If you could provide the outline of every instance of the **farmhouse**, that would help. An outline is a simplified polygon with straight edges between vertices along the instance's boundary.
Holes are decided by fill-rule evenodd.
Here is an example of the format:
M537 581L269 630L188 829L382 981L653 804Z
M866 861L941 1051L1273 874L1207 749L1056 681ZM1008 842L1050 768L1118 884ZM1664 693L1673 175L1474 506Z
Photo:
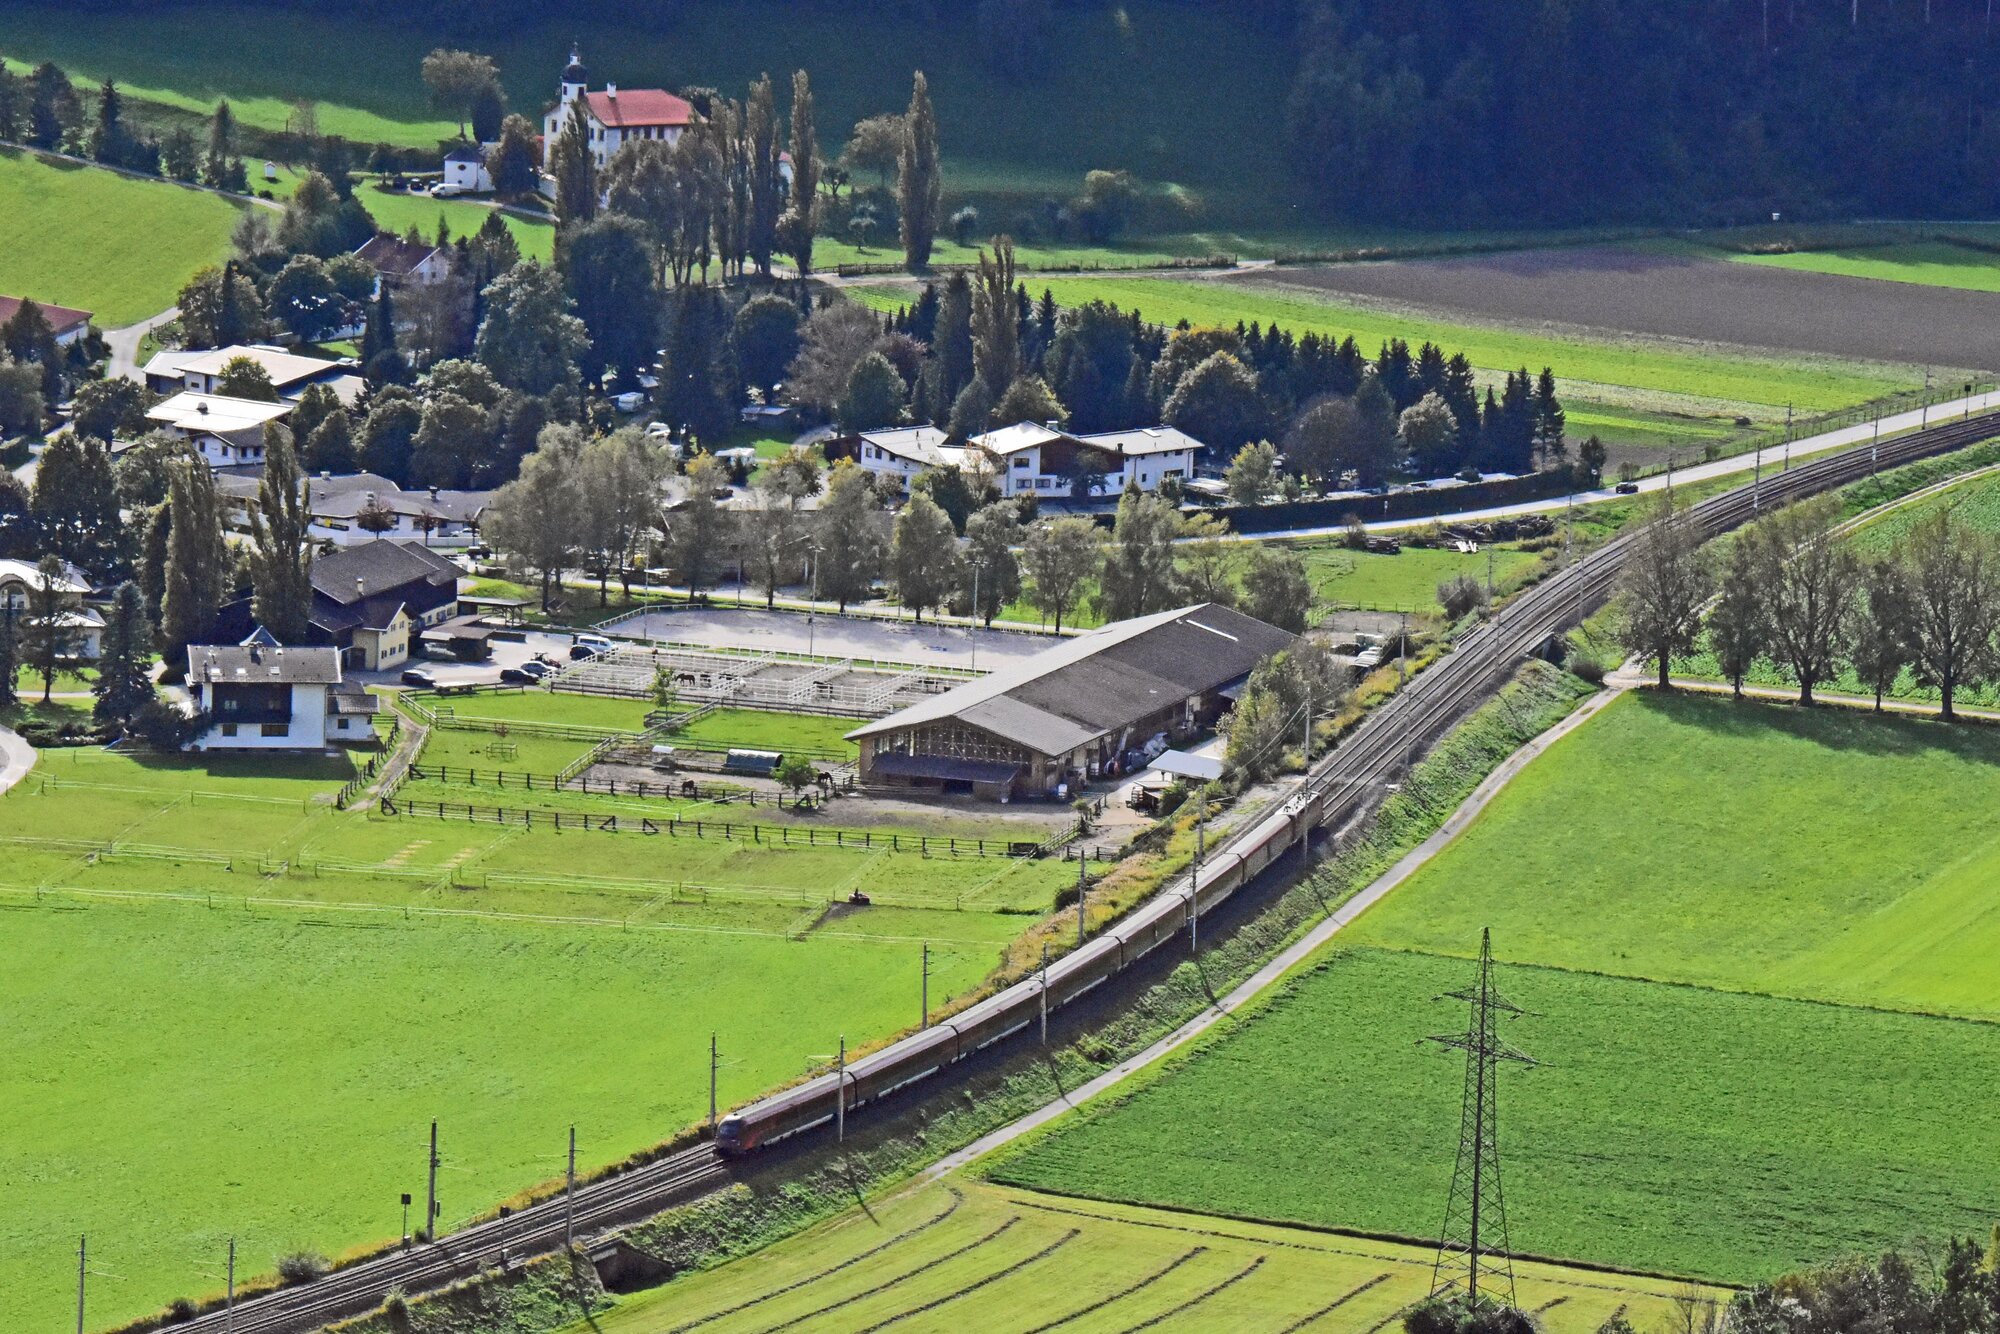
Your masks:
M1225 706L1227 693L1263 661L1293 642L1290 634L1227 607L1205 603L1108 625L847 734L860 748L859 774L863 782L924 787L996 798L1052 792L1124 768L1127 754L1161 732L1175 738L1211 723Z
M226 367L238 359L253 361L265 371L282 400L295 401L312 383L330 384L345 404L351 407L364 387L355 361L350 358L332 360L297 355L269 345L233 345L227 348L191 351L167 350L155 354L141 372L148 389L161 394L189 393L216 395Z
M389 478L366 472L347 474L322 473L307 479L308 535L313 541L351 547L383 538L406 538L448 547L463 547L477 539L479 521L491 499L492 491L430 488L405 491ZM217 471L216 484L227 508L227 523L238 530L248 532L250 507L259 499L262 467L233 467Z
M673 145L697 117L690 102L662 89L621 89L610 83L600 92L588 91L589 76L575 48L560 78L558 103L543 116L544 169L551 165L555 145L575 107L580 107L585 118L591 152L597 168L602 170L619 147L629 139L656 139Z
M376 292L385 282L394 289L408 284L425 285L440 281L450 274L450 254L441 247L380 232L355 250L356 256L368 262L377 271Z
M336 648L344 665L369 671L395 667L409 659L413 637L451 618L455 611L458 569L450 561L414 542L380 539L342 549L314 560L310 574L313 593L309 622L316 640Z
M68 632L71 654L80 660L95 661L101 654L101 637L106 624L98 612L85 605L84 599L92 591L87 576L74 566L66 564L62 575L51 590L60 606L57 617ZM0 612L20 630L31 622L30 609L37 594L42 591L42 578L35 563L14 559L0 559Z
M375 701L356 683L344 682L338 651L323 647L283 647L260 635L242 646L189 646L187 684L199 712L211 721L189 745L196 750L291 750L324 748L330 741L361 740L371 736Z
M38 303L34 303L50 327L58 345L66 347L83 338L88 331L92 312ZM4 326L16 316L27 301L23 298L0 295L0 326Z

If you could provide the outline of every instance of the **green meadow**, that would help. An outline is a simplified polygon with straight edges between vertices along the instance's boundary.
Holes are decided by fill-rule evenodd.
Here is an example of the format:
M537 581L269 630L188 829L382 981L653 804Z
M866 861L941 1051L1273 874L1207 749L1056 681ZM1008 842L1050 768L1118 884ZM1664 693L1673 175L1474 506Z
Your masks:
M231 233L242 205L215 195L165 182L129 178L107 170L44 159L24 150L0 147L0 218L5 218L5 241L0 243L0 294L28 297L43 303L90 310L100 328L114 328L147 318L173 306L179 290L196 269L228 257Z

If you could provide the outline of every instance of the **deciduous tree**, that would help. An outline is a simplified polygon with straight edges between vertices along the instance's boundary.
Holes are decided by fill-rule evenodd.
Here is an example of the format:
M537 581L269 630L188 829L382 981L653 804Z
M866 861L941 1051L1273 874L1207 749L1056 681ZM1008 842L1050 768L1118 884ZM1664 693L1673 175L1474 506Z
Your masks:
M1294 633L1303 633L1307 626L1307 614L1313 603L1314 597L1303 556L1295 548L1264 543L1252 543L1242 578L1243 592L1242 610L1259 620Z
M421 78L430 92L433 107L455 117L460 140L466 139L466 122L484 93L497 92L499 81L498 69L490 56L462 50L437 48L424 57L421 64Z
M1240 506L1252 506L1264 503L1277 486L1277 449L1266 440L1245 445L1237 451L1225 474L1225 485L1231 503Z
M474 347L478 358L501 384L538 397L560 387L575 388L578 382L577 363L588 347L589 336L563 287L561 276L553 269L531 259L496 280L487 293L485 318L480 324Z
M1823 497L1794 504L1753 524L1737 540L1751 544L1770 625L1770 655L1799 682L1801 705L1812 705L1814 685L1837 674L1848 644L1860 577L1859 559L1834 531L1840 517L1838 501Z
M264 432L265 466L256 504L250 509L252 604L253 618L284 644L305 642L312 592L310 574L312 555L309 531L311 520L306 487L289 429L276 422L267 425Z
M188 457L173 463L169 494L169 522L160 629L162 652L170 669L184 669L183 655L187 645L199 642L210 631L221 603L231 591L231 561L223 538L222 507L209 467L199 459Z
M1709 595L1712 583L1695 525L1685 514L1673 509L1670 500L1663 503L1634 538L1621 575L1623 614L1620 636L1630 651L1656 659L1659 687L1669 688L1672 660L1691 651L1699 639L1701 610Z
M27 591L25 614L20 623L24 658L43 678L43 705L51 704L53 688L57 674L71 674L82 642L81 628L71 605L70 581L61 558L49 553L41 557Z
M1026 538L1013 501L995 501L974 512L966 522L964 559L961 567L961 581L971 613L988 626L1021 592L1021 569L1015 551Z
M1752 544L1740 540L1733 543L1720 582L1719 593L1706 625L1709 646L1723 675L1730 681L1734 696L1741 699L1743 680L1768 648L1769 624L1760 581L1761 572Z
M1107 621L1118 621L1159 611L1175 606L1182 592L1176 568L1174 545L1182 530L1179 512L1162 498L1128 487L1121 497L1102 573L1098 606Z
M923 71L914 74L911 102L905 117L906 131L898 153L898 199L899 221L906 265L912 273L924 270L929 264L942 208L942 180L937 122Z
M1096 525L1087 519L1073 517L1041 522L1031 532L1022 555L1022 568L1028 582L1028 598L1035 607L1051 618L1058 634L1065 618L1075 610L1104 563L1102 538Z
M849 460L841 460L830 471L815 530L816 581L818 596L835 600L844 612L849 603L865 598L880 569L884 544L883 522L868 475Z
M1906 572L1910 661L1920 681L1940 690L1942 719L1953 720L1955 694L1960 687L1979 684L1991 678L2000 661L1994 638L2000 627L2000 553L1991 537L1958 519L1952 506L1942 506L1921 517L1905 537L1898 557Z
M482 519L482 532L495 547L516 556L538 573L542 610L549 611L564 573L575 565L580 549L582 501L577 475L577 459L583 445L581 433L574 426L558 425L543 430L536 449L522 461L520 475L497 490Z
M942 508L921 491L913 491L894 525L892 568L900 600L913 611L919 623L925 609L943 605L958 583L958 546L952 523Z

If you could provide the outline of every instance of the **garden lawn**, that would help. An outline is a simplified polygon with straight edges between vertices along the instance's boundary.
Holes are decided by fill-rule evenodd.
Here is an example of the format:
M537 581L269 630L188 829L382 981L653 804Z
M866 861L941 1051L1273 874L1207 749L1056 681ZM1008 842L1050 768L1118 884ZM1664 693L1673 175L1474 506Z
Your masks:
M647 701L600 695L589 695L529 687L518 690L495 690L455 696L421 696L421 702L435 708L450 708L454 717L472 720L510 722L537 722L602 729L608 731L643 731L645 715L653 706Z
M855 1330L893 1319L913 1330L978 1329L1013 1334L1055 1323L1075 1332L1120 1331L1173 1315L1178 1327L1276 1331L1325 1312L1324 1328L1363 1330L1389 1319L1428 1290L1433 1254L1425 1248L1043 1195L955 1178L896 1193L742 1260L628 1296L565 1334L660 1334L694 1324L724 1334L820 1320ZM1552 1334L1589 1334L1619 1309L1648 1329L1668 1315L1671 1283L1586 1273L1527 1263L1517 1269L1522 1305L1549 1308L1540 1327Z
M722 1034L725 1104L796 1075L840 1037L863 1043L913 1022L921 942L931 941L933 1003L974 986L1026 921L993 910L1048 906L1063 865L798 847L786 854L715 840L540 829L334 811L331 796L354 770L349 759L220 757L159 760L92 749L43 752L31 777L0 801L0 888L10 957L37 961L0 974L0 1026L16 1036L0 1085L12 1132L0 1146L0 1286L22 1328L53 1325L74 1302L63 1264L80 1232L92 1238L91 1323L105 1327L218 1287L221 1249L235 1235L246 1277L300 1247L333 1253L395 1236L398 1191L423 1192L423 1139L432 1116L444 1121L444 1221L453 1227L558 1170L565 1128L576 1122L586 1164L598 1167L666 1137L704 1112L708 1032ZM828 898L861 885L904 907L825 914Z
M148 318L174 305L179 290L198 268L227 258L231 233L242 205L216 195L164 182L130 178L102 168L47 161L23 150L0 147L0 218L5 218L5 240L0 242L0 293L29 297L39 302L89 310L100 327L110 329Z
M1632 693L1529 765L1462 835L1349 930L1352 940L1450 953L1475 951L1481 927L1491 926L1499 958L1873 1006L2000 1019L2000 980L1990 963L2000 945L2000 907L1989 890L2000 872L2000 833L1985 816L2000 799L2000 731L1832 709L1810 711L1720 698Z
M1837 1255L1872 1252L1915 1235L1986 1234L2000 1173L1987 1147L2000 1131L2000 1114L1988 1092L2000 1074L2000 1027L1751 996L1541 968L1504 967L1499 987L1533 1016L1508 1021L1503 1037L1545 1063L1500 1074L1500 1146L1512 1246L1519 1252L1735 1282L1751 1281ZM1096 1104L992 1165L991 1176L1016 1186L1411 1237L1435 1237L1458 1141L1463 1059L1423 1040L1464 1026L1464 1007L1431 999L1472 982L1469 962L1421 954L1347 948L1287 981L1270 1003L1112 1102ZM1502 945L1522 932L1496 927Z
M1355 552L1333 542L1302 544L1299 549L1306 562L1317 606L1430 614L1440 611L1436 593L1439 585L1463 574L1484 585L1489 577L1488 552L1469 554L1440 549L1407 547L1395 555ZM1508 547L1493 547L1491 572L1496 592L1504 596L1542 563L1539 554Z

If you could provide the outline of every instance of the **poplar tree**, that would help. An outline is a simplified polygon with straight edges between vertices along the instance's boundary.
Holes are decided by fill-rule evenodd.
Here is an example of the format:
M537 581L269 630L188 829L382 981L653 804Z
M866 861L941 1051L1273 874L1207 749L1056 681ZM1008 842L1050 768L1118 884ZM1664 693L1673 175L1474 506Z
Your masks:
M202 183L214 188L242 192L247 183L241 158L235 155L235 119L227 100L220 100L211 118L208 146L202 173Z
M552 151L550 161L551 172L555 179L555 211L561 227L592 220L596 215L600 204L595 161L590 147L583 101L575 102Z
M902 243L908 269L914 273L929 266L942 204L942 180L939 163L938 129L925 75L919 70L915 75L902 148L898 166L898 203Z
M748 145L749 205L746 249L760 276L771 276L771 258L777 247L778 224L781 212L782 182L779 167L779 137L774 92L768 73L753 83L746 111L746 137Z
M229 555L223 537L221 506L210 469L200 459L186 458L173 462L168 504L170 513L161 618L162 649L170 668L178 666L176 658L210 631L221 603L228 592Z
M789 252L802 278L811 272L813 250L818 224L818 189L822 166L815 125L813 96L807 71L794 72L792 84L791 143L792 169L791 204L781 229Z
M264 439L266 460L257 503L251 512L253 609L255 620L283 643L299 643L305 638L311 593L309 527L311 522L306 485L289 430L275 421L265 426Z

